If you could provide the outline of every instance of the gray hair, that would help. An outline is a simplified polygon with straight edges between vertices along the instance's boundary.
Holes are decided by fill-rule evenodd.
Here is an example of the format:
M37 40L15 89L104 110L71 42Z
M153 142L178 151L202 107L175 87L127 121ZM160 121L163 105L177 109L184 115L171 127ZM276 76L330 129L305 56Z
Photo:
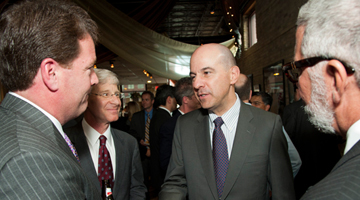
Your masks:
M302 6L299 12L297 23L298 26L305 26L304 34L301 46L301 53L305 58L317 56L323 56L337 58L353 67L355 70L355 75L359 88L360 86L360 19L359 15L360 11L360 0L309 0L309 2Z
M107 83L112 84L119 85L119 80L116 74L113 72L109 70L105 69L96 69L98 68L94 69L94 70L99 80L99 83L97 84L103 84Z

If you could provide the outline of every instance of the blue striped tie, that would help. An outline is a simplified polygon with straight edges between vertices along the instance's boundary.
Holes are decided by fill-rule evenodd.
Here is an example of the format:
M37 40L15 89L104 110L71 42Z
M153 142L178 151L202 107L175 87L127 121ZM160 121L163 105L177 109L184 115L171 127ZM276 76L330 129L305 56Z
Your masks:
M221 117L219 117L214 120L215 126L215 128L213 134L213 158L215 174L216 183L219 197L219 199L222 195L229 163L227 146L226 139L221 129L221 125L224 123Z

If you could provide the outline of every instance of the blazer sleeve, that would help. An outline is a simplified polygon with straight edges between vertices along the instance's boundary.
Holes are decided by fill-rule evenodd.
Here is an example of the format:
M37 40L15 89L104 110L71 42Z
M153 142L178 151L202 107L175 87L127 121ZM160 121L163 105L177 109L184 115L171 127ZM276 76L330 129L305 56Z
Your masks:
M271 188L272 194L272 200L281 199L295 199L295 194L294 189L292 171L288 151L288 146L284 134L282 130L282 125L281 121L280 116L277 116L275 122L272 132L272 136L271 141L269 153L270 159L269 171L268 176Z
M186 179L183 159L182 152L181 137L179 119L182 117L179 117L178 122L175 127L174 139L172 149L172 154L169 163L169 165L166 176L165 181L159 194L159 200L185 200L187 195L187 183Z

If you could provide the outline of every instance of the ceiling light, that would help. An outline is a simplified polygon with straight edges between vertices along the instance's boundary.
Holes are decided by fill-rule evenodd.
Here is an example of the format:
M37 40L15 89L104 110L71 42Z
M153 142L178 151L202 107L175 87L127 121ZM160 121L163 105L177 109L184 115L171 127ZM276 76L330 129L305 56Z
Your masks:
M210 11L211 16L212 15L216 13L212 10L213 11Z
M230 32L234 31L232 30L234 29L230 29Z
M110 59L109 63L110 61L110 67L113 68L114 68L113 60L112 62Z
M94 64L94 68L97 68L96 64L95 66Z
M231 18L232 17L235 15L231 14Z
M153 81L149 80L148 79L147 83L151 83Z
M230 9L232 9L231 5L229 8Z
M275 73L272 75L276 76L281 75L279 73Z
M227 12L227 16L228 15L231 13Z
M228 23L228 25L231 25L231 23Z

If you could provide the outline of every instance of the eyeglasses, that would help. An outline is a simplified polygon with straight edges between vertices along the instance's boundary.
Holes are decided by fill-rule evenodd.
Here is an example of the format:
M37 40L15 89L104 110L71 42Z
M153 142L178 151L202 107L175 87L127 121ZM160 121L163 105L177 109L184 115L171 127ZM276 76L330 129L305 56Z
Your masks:
M91 94L105 98L109 98L113 96L117 97L115 98L120 98L120 93L116 93L112 94L109 92L104 92L99 94L95 93L91 93Z
M329 58L321 56L319 57L313 57L297 61L290 62L286 64L284 64L282 68L285 74L291 82L295 83L298 82L298 79L302 73L307 67L311 67L322 61L327 60L333 60L333 59L337 60L342 63L343 66L345 67L347 74L353 74L355 71L356 70L344 62L338 59L334 58Z

